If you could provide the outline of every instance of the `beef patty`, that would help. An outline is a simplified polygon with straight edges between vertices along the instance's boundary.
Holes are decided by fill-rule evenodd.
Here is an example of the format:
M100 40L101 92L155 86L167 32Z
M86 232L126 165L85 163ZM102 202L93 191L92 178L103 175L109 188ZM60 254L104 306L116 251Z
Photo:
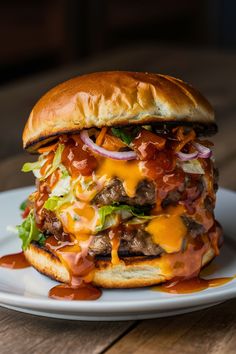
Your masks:
M110 182L101 192L96 195L93 201L98 207L115 203L122 203L131 205L148 206L154 205L156 201L156 189L154 183L150 181L144 180L140 182L137 188L135 197L131 198L126 195L122 182L118 179L114 178ZM119 236L120 240L119 255L126 256L130 254L145 255L151 255L155 256L160 254L162 250L159 246L153 243L151 235L146 232L142 224L132 228L123 225ZM187 193L188 199L195 200L202 193L204 186L201 177L194 182L194 189L191 184L188 187L188 181L185 182L185 188L172 190L166 197L162 204L164 208L171 204L177 204ZM69 235L64 232L61 222L56 216L54 212L44 209L42 210L43 222L42 231L47 235L53 235L59 240L64 241ZM109 232L106 230L100 234L96 235L89 249L90 255L99 255L106 256L111 254L111 245L109 237ZM196 237L204 232L203 228L193 220L183 216L183 220L188 229L191 236ZM206 206L208 210L212 209L213 201L206 197Z
M161 248L157 245L153 243L151 237L142 227L129 229L124 227L119 234L120 240L119 254L126 256L130 254L145 255L157 255L161 253ZM43 213L44 221L42 229L43 232L48 235L54 235L55 238L61 241L65 241L69 235L64 232L60 221L56 216L54 212L44 209L43 208ZM94 255L101 255L105 256L110 255L111 251L111 245L108 233L108 231L104 231L103 233L96 235L89 249L89 254Z
M156 193L155 184L150 181L144 180L139 183L136 190L136 195L132 198L128 197L124 189L123 184L119 179L115 178L110 181L110 182L102 191L97 194L93 200L93 203L99 206L108 205L115 203L122 203L130 205L137 205L141 206L148 205L154 205L156 201Z
M42 211L42 216L43 220L41 228L41 231L47 235L54 235L54 237L58 240L64 241L68 236L63 230L63 228L62 224L53 211L48 210L44 208Z
M140 228L131 229L123 227L120 231L118 236L120 240L120 244L119 246L118 253L120 256L139 255L143 255L154 256L159 255L163 251L161 247L153 243L151 235L147 233L144 229ZM111 254L111 243L108 232L103 233L95 236L93 241L89 248L89 253L94 256L100 255L101 256L107 256Z

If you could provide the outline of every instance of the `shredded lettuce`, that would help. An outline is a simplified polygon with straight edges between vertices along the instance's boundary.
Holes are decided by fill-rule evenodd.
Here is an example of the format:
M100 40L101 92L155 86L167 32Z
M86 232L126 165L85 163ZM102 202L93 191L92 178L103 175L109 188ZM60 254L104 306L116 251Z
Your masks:
M94 181L92 179L88 179L88 177L86 180L84 176L80 176L79 178L79 182L83 191L87 191L91 188L90 187L94 185Z
M49 197L45 203L44 206L44 208L51 211L55 211L61 207L63 205L67 203L70 203L74 201L74 197L72 193L70 193L62 197L54 196Z
M43 244L45 240L45 236L39 231L36 225L35 220L33 214L33 212L30 212L26 219L22 222L22 224L17 226L18 234L19 236L22 241L22 249L25 250L27 249L30 243L34 240L34 241L38 241L41 245Z
M51 211L55 211L57 209L59 202L62 198L55 196L51 197L49 197L45 203L44 206L44 208Z
M26 162L22 167L21 171L24 172L31 172L31 170L36 178L41 178L41 174L40 171L45 162L46 162L45 155L43 154L44 155L40 155L38 160L35 162Z
M21 170L23 172L28 172L32 171L37 178L41 178L42 180L46 178L51 174L59 167L61 163L61 159L62 153L64 149L64 144L59 144L57 149L51 166L48 170L44 176L41 176L40 171L41 168L44 164L46 160L45 159L45 155L41 155L38 160L39 161L33 162L26 162L23 166Z
M51 193L50 196L51 197L56 196L58 197L63 196L69 193L70 192L71 184L71 178L68 172L63 170L61 176L59 180L53 188Z
M61 170L62 175L59 181L55 187L47 200L44 205L44 208L48 210L55 211L65 204L74 202L76 198L75 196L74 187L77 181L77 180L71 182L71 177L66 169L63 165L58 166Z
M59 167L61 171L61 178L64 179L68 177L69 175L70 177L69 173L64 165L61 164Z
M35 162L29 163L31 162L26 162L22 167L21 171L24 172L28 172L40 169L42 166L44 162L44 160L40 159L42 160L39 160Z
M122 219L126 219L133 216L140 218L146 219L150 219L154 217L148 216L144 214L144 210L137 207L135 207L127 205L107 205L109 206L104 206L98 209L98 216L99 224L96 228L96 232L98 232L112 226L113 222L116 222L117 216L117 214L121 215Z
M191 160L187 161L181 163L181 166L184 171L184 172L192 174L205 174L205 173L202 167L200 162L196 159Z
M126 224L127 225L141 225L145 223L147 223L148 220L143 218L133 217L133 218L127 221Z
M47 172L41 179L44 179L51 175L59 167L61 163L62 152L63 152L65 146L63 145L65 144L59 144L55 153L53 161L51 166Z

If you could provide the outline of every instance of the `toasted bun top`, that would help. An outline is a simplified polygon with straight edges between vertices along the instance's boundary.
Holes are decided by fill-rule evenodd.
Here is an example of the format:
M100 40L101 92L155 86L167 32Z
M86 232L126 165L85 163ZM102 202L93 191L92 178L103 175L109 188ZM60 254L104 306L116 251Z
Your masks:
M44 95L35 105L26 124L23 134L23 148L33 151L37 149L40 144L48 142L54 137L64 133L77 132L84 128L134 124L143 124L168 121L202 123L214 123L214 113L210 104L200 93L184 82L178 79L165 75L147 73L114 71L115 72L100 72L76 77L57 86Z

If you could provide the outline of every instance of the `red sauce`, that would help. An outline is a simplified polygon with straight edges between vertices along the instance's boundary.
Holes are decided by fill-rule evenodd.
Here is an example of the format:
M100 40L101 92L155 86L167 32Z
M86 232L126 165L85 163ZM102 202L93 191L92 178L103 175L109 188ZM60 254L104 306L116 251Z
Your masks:
M12 254L4 256L0 258L0 266L3 267L13 269L20 269L28 267L30 267L30 265L26 259L24 253L25 252L19 252L21 253Z
M83 143L79 136L73 136L73 139L70 139L67 144L66 144L62 154L62 163L68 170L71 175L76 178L81 174L84 176L90 175L97 166L97 162L95 158L88 150Z
M216 287L227 283L233 280L235 278L233 277L229 277L210 279L203 279L199 277L189 279L185 280L173 281L161 284L162 285L158 286L152 288L153 290L166 292L174 294L183 294L187 293L198 292L207 289L211 287Z
M21 214L23 219L27 218L27 216L28 216L30 212L30 208L28 207L26 207L22 214Z
M161 180L163 176L171 172L175 169L175 160L176 160L171 151L165 150L167 151L162 151L157 153L156 157L152 160L148 160L144 161L143 165L144 167L144 174L151 179L156 181L160 179Z
M65 265L70 275L70 285L62 284L57 286L53 288L49 291L49 296L56 299L73 300L95 300L101 296L101 291L84 281L85 280L91 283L93 276L93 271L95 266L93 257L85 253L85 255L78 245L74 243L68 239L63 242L59 243L55 238L56 237L51 236L46 240L46 245Z
M133 140L132 145L132 146L137 153L140 160L150 160L155 158L158 151L163 150L165 146L166 140L166 139L155 134L145 129L142 129L138 136Z
M34 204L35 218L37 226L40 228L40 226L42 222L42 218L41 213L44 205L49 196L50 190L50 189L46 182L44 181L38 181L38 190L36 195Z
M59 300L94 300L98 299L101 295L101 290L95 287L90 284L82 283L81 285L77 287L73 287L65 284L58 285L52 288L49 292L49 297Z
M42 176L46 173L47 167L48 169L51 164L52 164L55 154L52 150L47 156L46 161L42 167L41 166L40 172Z
M108 233L111 245L111 261L113 265L116 265L120 263L120 258L119 260L118 252L120 244L120 234L122 231L122 230L121 226L118 226L111 229Z
M66 266L71 276L71 284L74 286L81 283L82 278L87 276L93 271L94 267L94 261L92 257L85 253L83 253L78 244L76 244L68 238L63 242L58 241L54 236L50 236L46 241L46 246L57 256L61 259Z
M63 238L63 241L59 240L61 241L57 240L54 236L51 236L47 237L45 244L45 246L51 250L53 252L57 251L57 249L61 248L66 246L73 245L73 241L72 243L70 237L68 234L65 234Z
M176 151L183 149L184 152L190 152L191 148L190 142L195 136L194 130L186 135L183 128L178 128L171 139L166 139L146 130L142 129L136 138L132 141L132 146L137 153L142 165L144 178L150 179L155 182L158 195L156 208L151 212L155 213L166 207L162 202L171 191L181 191L181 203L185 205L186 211L201 224L209 231L208 236L193 238L189 237L185 249L175 254L166 254L162 257L164 262L169 266L177 280L161 285L156 289L173 293L184 293L203 290L209 287L224 284L233 278L223 278L211 280L202 279L198 277L201 266L203 254L213 245L217 254L219 231L214 228L214 215L205 209L204 200L208 193L214 199L214 193L212 179L212 163L204 160L202 165L210 182L204 193L199 187L202 176L185 173L176 163ZM62 284L55 287L49 291L49 296L56 299L73 300L93 300L101 297L101 291L91 285L93 278L95 263L91 256L67 235L62 243L52 236L47 239L46 246L59 258L70 274L70 285ZM62 163L68 170L73 179L80 175L90 176L97 167L99 162L82 142L79 135L73 135L69 137L65 136L60 137L60 142L65 145L62 155ZM36 221L39 226L42 221L41 213L43 206L60 175L59 169L43 181L38 182L35 204ZM112 264L119 263L118 251L120 240L118 229L109 231L112 247ZM106 148L118 150L119 139L107 134L102 138ZM51 151L41 170L42 174L46 172L48 167L52 162L55 152ZM189 182L186 187L186 177Z
M40 227L42 222L42 218L41 213L44 205L47 200L52 189L58 181L60 177L60 173L58 169L49 176L44 180L42 181L37 180L37 192L34 205L36 223L40 229Z
M46 181L48 185L50 188L51 191L57 183L60 178L60 172L58 168L57 170L56 170L48 177L47 177Z

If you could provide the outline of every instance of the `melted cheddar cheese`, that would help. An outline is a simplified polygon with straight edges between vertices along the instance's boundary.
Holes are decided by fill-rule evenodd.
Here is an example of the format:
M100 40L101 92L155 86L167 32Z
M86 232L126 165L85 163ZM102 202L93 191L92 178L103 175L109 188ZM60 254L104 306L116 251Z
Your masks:
M101 163L96 172L96 175L99 177L105 176L109 179L116 177L120 179L123 184L126 194L131 198L135 196L136 189L139 183L143 179L143 175L140 167L140 163L136 160L132 161L121 161L105 158Z
M74 235L77 240L83 240L84 235L93 234L97 223L98 218L97 211L95 207L89 204L81 202L76 202L73 204L66 205L61 207L58 213L58 216L63 225L63 229L68 233Z
M115 230L110 230L109 235L111 246L111 262L113 265L117 265L121 263L122 261L119 259L118 252L120 244L120 238L118 234L117 229L113 229Z
M187 233L187 229L180 216L184 212L184 208L181 206L173 208L169 208L167 213L159 215L150 221L150 222L146 228L146 231L151 234L153 242L163 248L167 253L171 253L178 252L181 248L183 240Z

